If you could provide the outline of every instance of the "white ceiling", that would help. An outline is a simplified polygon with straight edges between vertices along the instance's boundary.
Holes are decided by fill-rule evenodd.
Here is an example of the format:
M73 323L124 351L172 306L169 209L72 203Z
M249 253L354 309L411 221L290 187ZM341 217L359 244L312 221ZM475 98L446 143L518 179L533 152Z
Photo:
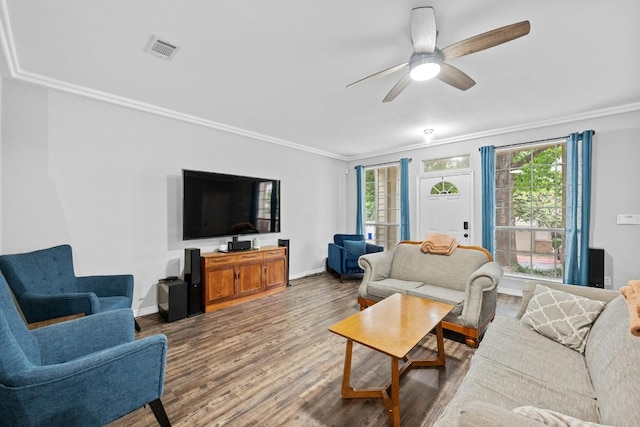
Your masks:
M245 0L241 1L159 0L0 0L2 47L9 76L163 114L169 116L347 160L396 151L418 145L423 128L433 128L438 142L450 142L476 136L534 127L622 109L640 109L640 24L640 0L543 0L533 1L495 0L473 1L452 0L402 1L378 0ZM417 6L433 6L436 14L439 48L495 28L528 19L532 25L530 35L450 62L478 82L465 93L438 81L413 82L393 103L380 102L400 76L396 74L346 90L346 84L407 60L412 51L410 36L410 10ZM153 34L181 47L172 61L160 60L144 52Z

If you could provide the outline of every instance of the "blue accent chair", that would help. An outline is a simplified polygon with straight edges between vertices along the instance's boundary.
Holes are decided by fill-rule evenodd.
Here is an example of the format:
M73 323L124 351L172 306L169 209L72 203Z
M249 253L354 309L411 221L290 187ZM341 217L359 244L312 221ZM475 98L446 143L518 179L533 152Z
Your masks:
M81 313L87 315L125 308L131 308L133 292L133 275L113 275L76 277L74 271L71 246L67 245L61 245L27 253L4 255L0 256L0 270L9 284L27 321L31 323ZM135 328L139 330L138 324L134 321Z
M5 278L0 274L0 426L101 426L148 404L162 427L171 425L160 399L163 392L167 346L166 336L161 334L135 340L132 325L133 315L131 309L113 310L32 330L28 330L16 306Z
M341 283L346 275L362 274L363 270L358 266L358 260L360 256L368 253L381 252L385 249L381 246L365 242L364 235L352 234L334 234L334 243L329 243L328 250L327 267L340 275Z

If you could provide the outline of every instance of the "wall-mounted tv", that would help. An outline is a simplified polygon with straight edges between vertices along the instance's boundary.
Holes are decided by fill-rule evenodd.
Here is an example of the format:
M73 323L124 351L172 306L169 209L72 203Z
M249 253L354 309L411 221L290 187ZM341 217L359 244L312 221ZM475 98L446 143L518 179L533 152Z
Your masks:
M239 235L273 233L280 232L280 180L189 170L183 170L183 239L186 240Z

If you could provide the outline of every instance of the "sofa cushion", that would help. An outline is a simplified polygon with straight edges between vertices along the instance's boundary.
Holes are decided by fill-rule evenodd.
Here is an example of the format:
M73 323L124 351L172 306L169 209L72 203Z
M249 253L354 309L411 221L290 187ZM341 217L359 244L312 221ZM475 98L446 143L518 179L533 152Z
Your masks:
M459 421L454 427L495 427L499 426L508 427L543 427L538 422L518 414L512 411L486 402L478 401L465 402L465 403L460 415ZM440 421L435 424L439 427L449 426L452 424Z
M400 244L394 250L394 256L390 273L390 277L408 281L419 281L431 285L441 286L465 292L467 282L472 274L488 261L486 254L478 250L458 248L450 255L426 254L420 251L420 245Z
M379 281L370 282L368 289L369 296L370 295L381 298L386 298L395 293L407 294L408 290L416 288L424 284L421 282L414 282L395 279L391 278L387 278Z
M461 313L464 305L465 293L463 292L448 288L424 284L415 288L407 290L407 294L410 295L446 303L454 305L454 309L447 315L447 319L453 316L458 317Z
M366 253L366 242L363 240L344 240L343 243L345 249L348 254L353 256L358 257Z
M480 400L510 410L518 406L529 405L545 408L563 413L582 420L594 422L600 422L597 401L581 394L569 392L565 389L557 389L544 381L505 366L497 362L474 354L471 361L470 367L454 398L446 408L442 416L435 425L439 427L450 426L457 426L460 414L466 402ZM523 346L523 351L529 350Z
M501 316L497 316L486 331L484 338L476 352L477 356L492 360L510 369L521 372L523 375L539 379L555 389L580 394L590 398L596 397L589 378L589 374L584 357L579 353L543 336L519 323L517 319Z
M640 338L631 334L629 328L629 315L624 298L620 295L609 303L592 326L587 342L585 353L585 358L596 394L600 403L601 422L619 427L626 427L637 426L640 419L640 407L637 403L637 398L640 394Z
M614 427L581 420L556 411L551 411L546 409L530 406L523 406L512 409L514 413L519 414L543 424L544 426L555 427Z
M593 300L550 288L542 285L536 285L533 297L529 302L525 313L520 320L522 324L543 335L581 353L584 351L587 336L592 324L604 308L605 302Z
M124 296L110 296L108 297L97 297L100 304L100 312L109 311L125 308L131 308L131 298Z

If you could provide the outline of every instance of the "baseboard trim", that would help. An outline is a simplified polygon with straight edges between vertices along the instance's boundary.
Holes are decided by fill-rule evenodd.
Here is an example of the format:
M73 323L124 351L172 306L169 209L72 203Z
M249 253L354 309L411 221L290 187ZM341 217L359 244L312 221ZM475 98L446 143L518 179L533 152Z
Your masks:
M326 271L325 267L323 265L323 267L298 273L292 274L290 276L290 280L293 280L302 278L315 275L322 273Z
M156 306L146 307L135 310L134 311L134 317L138 317L156 313L159 311L157 305Z

